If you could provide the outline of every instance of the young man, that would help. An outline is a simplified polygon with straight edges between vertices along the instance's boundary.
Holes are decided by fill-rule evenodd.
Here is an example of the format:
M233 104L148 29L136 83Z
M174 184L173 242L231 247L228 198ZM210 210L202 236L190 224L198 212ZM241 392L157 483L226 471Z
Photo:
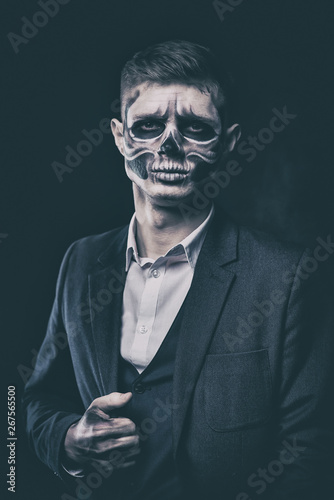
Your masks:
M287 500L314 499L324 481L332 440L329 399L330 361L334 349L326 296L322 298L316 285L317 272L307 273L308 252L263 234L236 225L225 215L217 214L211 202L199 209L194 201L218 172L240 136L240 126L233 122L231 82L208 49L186 41L168 41L139 52L123 68L121 83L122 122L112 119L112 131L133 188L135 211L129 226L79 240L68 249L61 267L53 309L34 373L26 387L23 403L29 440L41 460L74 487L76 498L93 498L134 500L212 498L245 500L256 497ZM325 260L325 247L317 253Z

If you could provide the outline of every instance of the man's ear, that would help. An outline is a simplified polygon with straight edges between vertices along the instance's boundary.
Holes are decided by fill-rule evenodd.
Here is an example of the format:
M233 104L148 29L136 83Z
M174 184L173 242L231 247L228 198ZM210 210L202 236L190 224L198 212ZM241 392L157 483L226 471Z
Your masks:
M123 156L124 156L123 134L123 125L120 121L115 118L114 117L111 121L111 130L114 137L115 143L118 149Z
M231 152L232 152L241 135L241 128L239 124L235 123L226 130L225 137L226 151Z

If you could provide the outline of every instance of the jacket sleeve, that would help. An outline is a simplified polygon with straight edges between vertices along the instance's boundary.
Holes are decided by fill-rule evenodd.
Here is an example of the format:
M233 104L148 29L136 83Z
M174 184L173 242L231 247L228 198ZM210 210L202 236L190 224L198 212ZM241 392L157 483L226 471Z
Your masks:
M70 475L66 473L61 464L61 456L63 443L67 431L71 424L80 419L84 410L76 382L65 328L63 323L61 301L65 278L75 243L70 246L61 265L56 287L56 294L48 324L45 338L38 354L34 371L26 385L22 400L22 411L24 423L30 446L35 452L39 459L50 468L53 472L64 480L69 479Z
M270 500L329 500L334 497L334 491L330 485L334 472L332 451L333 447L333 430L334 418L333 399L334 329L333 313L334 307L333 290L326 275L326 265L320 262L314 271L315 260L307 250L300 260L292 285L286 316L284 340L281 355L281 367L277 421L278 429L277 454L272 463L272 470L277 470L277 476L272 484L268 484L266 493Z

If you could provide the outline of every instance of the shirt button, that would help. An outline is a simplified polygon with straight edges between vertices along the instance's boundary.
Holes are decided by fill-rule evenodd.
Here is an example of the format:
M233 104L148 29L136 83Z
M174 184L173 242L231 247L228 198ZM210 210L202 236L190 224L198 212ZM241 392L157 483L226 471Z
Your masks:
M140 394L144 393L146 389L145 385L139 382L140 383L135 384L134 387L134 392L138 394Z
M161 274L159 270L155 269L154 271L153 269L152 275L154 278L158 278L160 275Z
M144 325L143 325L139 328L139 332L142 334L144 334L148 332L148 328Z

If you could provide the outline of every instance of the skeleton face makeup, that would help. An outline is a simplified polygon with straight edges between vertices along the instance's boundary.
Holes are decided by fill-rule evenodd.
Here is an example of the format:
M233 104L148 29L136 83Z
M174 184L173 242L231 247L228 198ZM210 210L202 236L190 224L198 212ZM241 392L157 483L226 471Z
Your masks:
M214 104L210 95L202 92L194 86L175 84L163 86L156 84L145 84L140 85L134 89L125 106L122 151L125 158L128 176L140 187L150 184L152 188L151 193L170 194L178 191L180 195L192 191L191 186L208 176L209 172L213 170L221 157L223 151L222 126L218 111Z
M196 88L182 85L173 85L166 87L154 85L141 94L139 93L127 104L125 112L124 143L124 154L128 164L137 175L142 178L147 178L149 173L159 172L161 180L174 182L180 180L198 164L210 166L219 160L220 146L221 123L218 113L209 96L202 93ZM174 160L166 162L166 158L174 158Z

